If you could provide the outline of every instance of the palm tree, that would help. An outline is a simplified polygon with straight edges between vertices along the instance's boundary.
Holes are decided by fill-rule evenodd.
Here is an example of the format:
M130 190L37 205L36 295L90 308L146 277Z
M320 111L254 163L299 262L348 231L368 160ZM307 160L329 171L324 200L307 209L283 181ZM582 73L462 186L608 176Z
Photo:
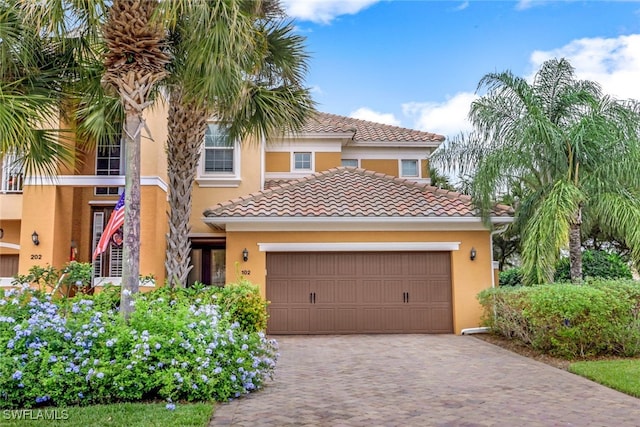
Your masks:
M37 2L29 0L15 0L32 24L37 34L42 34L63 46L67 46L75 52L74 60L81 65L95 65L96 59L104 64L103 84L115 93L124 110L124 116L122 137L125 147L126 176L125 181L125 211L122 292L122 314L126 319L133 309L130 303L132 294L138 291L139 275L140 195L140 135L144 127L143 112L151 103L149 96L166 73L165 67L170 58L165 51L165 32L160 5L167 7L169 2L160 2L156 0L114 0L110 2L102 0L79 1L61 0L45 0ZM91 111L90 104L80 105L88 122L87 132L95 131L108 121L99 118L95 110ZM83 80L76 75L72 78L77 82ZM63 66L62 73L67 72Z
M635 260L640 258L640 172L637 167L640 157L639 141L640 115L637 103L619 101L603 94L596 82L576 80L572 66L564 59L553 59L544 63L531 84L509 72L486 74L477 87L486 90L486 94L472 104L469 116L475 128L474 132L437 151L434 159L445 166L449 162L475 172L471 186L472 197L486 219L496 196L515 186L524 190L515 214L522 237L521 253L526 284L552 281L554 266L560 250L568 246L571 260L571 277L574 282L581 281L581 230L590 230L595 225L623 241L630 247Z
M168 80L170 104L167 150L169 186L169 228L165 266L170 286L185 286L190 267L189 221L191 214L191 195L208 120L212 116L226 125L230 141L250 135L267 138L275 133L299 129L313 108L309 93L302 85L307 56L303 48L303 38L292 34L293 26L282 21L279 6L276 1L258 2L206 2L184 11L172 31L171 37L174 60L171 65L171 76Z
M15 1L2 1L0 5L0 157L8 154L14 156L22 171L30 175L49 175L55 173L60 163L70 164L73 154L65 138L58 138L59 130L43 128L43 124L51 121L56 116L62 101L62 89L57 66L61 46L40 36L36 29L31 27L24 12Z

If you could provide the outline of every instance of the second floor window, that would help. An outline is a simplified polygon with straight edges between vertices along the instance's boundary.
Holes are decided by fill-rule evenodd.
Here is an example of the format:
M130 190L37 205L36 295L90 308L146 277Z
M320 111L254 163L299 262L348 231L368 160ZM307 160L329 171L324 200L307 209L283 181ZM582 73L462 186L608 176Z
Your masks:
M204 173L234 173L234 145L228 136L226 130L217 124L209 124L205 133L204 150Z
M122 158L121 139L116 139L105 145L101 145L97 148L96 157L96 175L105 176L121 175L122 165ZM96 195L118 195L120 189L117 187L96 187L95 191Z
M418 160L401 160L401 177L419 177Z
M358 167L359 165L358 160L356 159L342 159L341 161L341 165L345 167Z
M295 152L294 155L294 170L312 170L312 162L311 157L312 153L308 152Z

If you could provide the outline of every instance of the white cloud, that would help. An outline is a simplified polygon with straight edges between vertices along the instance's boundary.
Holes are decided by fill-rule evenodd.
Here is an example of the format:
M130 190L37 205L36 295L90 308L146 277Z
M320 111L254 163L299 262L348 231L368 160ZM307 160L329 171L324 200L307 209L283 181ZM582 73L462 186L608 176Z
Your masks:
M458 6L454 8L454 10L459 11L461 11L468 8L470 4L469 1L465 1L459 5Z
M634 34L615 38L587 38L575 40L560 48L548 51L533 51L530 60L533 70L531 77L540 67L543 62L552 58L567 58L575 69L577 78L591 80L599 83L602 87L604 92L620 99L640 99L640 86L637 81L640 74L640 34Z
M515 5L516 10L526 10L531 8L535 6L539 6L543 5L549 1L547 0L521 0Z
M450 138L462 132L467 132L472 130L472 126L467 119L468 112L472 101L477 99L477 95L467 92L460 92L442 103L430 102L423 103L417 102L406 103L402 106L404 114L410 117L414 120L413 128L425 131L444 135Z
M362 107L350 113L348 117L364 120L385 124L397 126L400 126L400 121L391 113L382 113L374 111L365 107Z
M354 14L381 0L283 0L282 3L288 15L293 18L320 23L328 24L338 16L346 14Z

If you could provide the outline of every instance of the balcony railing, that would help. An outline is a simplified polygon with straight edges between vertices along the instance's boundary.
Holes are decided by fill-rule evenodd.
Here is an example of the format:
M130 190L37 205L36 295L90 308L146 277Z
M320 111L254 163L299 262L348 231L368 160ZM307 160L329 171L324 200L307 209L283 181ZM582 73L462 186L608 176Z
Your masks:
M24 177L16 160L16 155L8 154L2 157L2 164L0 187L0 193L21 193L23 189Z

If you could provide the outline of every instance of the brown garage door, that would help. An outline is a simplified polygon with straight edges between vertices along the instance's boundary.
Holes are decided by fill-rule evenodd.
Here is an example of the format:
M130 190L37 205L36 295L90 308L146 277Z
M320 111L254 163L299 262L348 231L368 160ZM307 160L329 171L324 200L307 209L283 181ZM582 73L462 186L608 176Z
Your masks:
M274 334L342 334L365 333L449 333L453 332L450 263L450 252L390 252L324 253L267 253L267 280L266 291L270 316L267 332Z

